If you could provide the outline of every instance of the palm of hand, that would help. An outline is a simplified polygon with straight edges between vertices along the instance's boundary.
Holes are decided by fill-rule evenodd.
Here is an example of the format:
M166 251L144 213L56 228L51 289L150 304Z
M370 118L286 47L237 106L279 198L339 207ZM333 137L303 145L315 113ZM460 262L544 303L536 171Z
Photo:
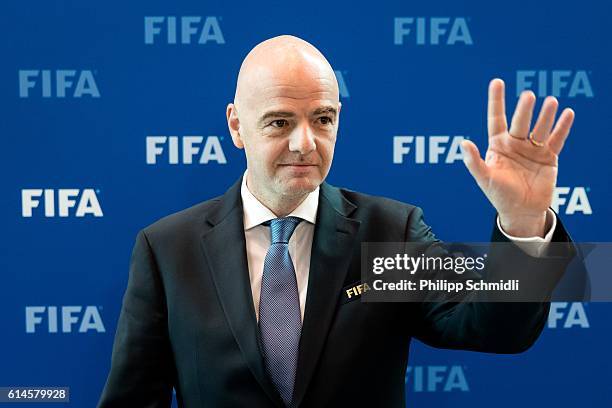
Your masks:
M548 97L544 102L537 121L530 136L529 132L532 114L536 96L530 91L523 92L517 104L510 130L507 127L504 102L504 83L496 78L489 85L488 119L489 146L483 161L475 144L467 140L463 141L464 162L482 190L501 216L515 219L541 216L550 207L557 176L558 156L569 133L575 115L571 109L564 109L553 130L554 121L558 103L554 97Z

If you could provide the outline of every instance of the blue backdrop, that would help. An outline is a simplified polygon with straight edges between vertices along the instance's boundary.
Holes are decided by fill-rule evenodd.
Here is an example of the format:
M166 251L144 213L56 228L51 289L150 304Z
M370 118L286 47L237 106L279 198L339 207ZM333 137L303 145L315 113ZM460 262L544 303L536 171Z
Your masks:
M225 105L232 100L237 72L243 57L257 42L281 34L295 34L313 43L328 57L339 79L343 107L334 163L328 181L336 185L420 205L438 237L450 241L487 241L495 212L464 167L457 149L460 138L470 138L486 151L486 93L490 78L504 78L509 116L522 89L532 89L540 97L551 93L577 113L574 128L560 158L560 173L554 203L575 241L607 241L612 224L609 212L612 136L605 123L611 103L611 55L608 17L612 9L608 2L476 2L460 1L422 2L391 1L365 5L351 1L313 2L237 2L205 1L92 2L5 0L0 6L0 132L2 140L0 215L2 229L0 303L0 386L70 386L73 407L94 407L108 374L113 337L127 280L129 256L137 231L159 218L224 192L244 172L244 154L232 146L225 119ZM434 349L414 343L406 380L408 406L417 407L612 406L609 304L554 303L546 331L534 347L520 356L502 356Z

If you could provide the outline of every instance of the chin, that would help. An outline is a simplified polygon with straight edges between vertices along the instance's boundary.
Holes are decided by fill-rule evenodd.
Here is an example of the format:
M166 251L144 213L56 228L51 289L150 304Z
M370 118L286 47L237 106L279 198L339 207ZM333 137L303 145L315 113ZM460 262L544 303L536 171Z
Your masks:
M321 184L321 180L314 180L307 178L295 178L287 182L283 183L284 185L282 189L285 195L294 196L300 195L307 194L313 191Z

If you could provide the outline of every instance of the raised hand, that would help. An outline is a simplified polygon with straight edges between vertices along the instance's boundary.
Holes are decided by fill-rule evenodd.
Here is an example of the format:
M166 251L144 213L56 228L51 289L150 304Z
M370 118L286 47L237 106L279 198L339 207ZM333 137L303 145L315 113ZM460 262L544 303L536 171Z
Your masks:
M504 82L500 79L493 79L489 85L488 108L488 147L484 161L480 156L479 150L474 143L468 140L463 140L464 163L484 193L498 212L502 228L509 234L520 237L535 236L543 236L546 226L546 213L551 204L557 177L558 157L569 134L574 118L573 109L565 108L555 124L558 101L552 96L547 97L544 101L536 123L530 133L530 127L536 98L533 92L525 91L521 94L515 110L509 131L507 126L504 97Z

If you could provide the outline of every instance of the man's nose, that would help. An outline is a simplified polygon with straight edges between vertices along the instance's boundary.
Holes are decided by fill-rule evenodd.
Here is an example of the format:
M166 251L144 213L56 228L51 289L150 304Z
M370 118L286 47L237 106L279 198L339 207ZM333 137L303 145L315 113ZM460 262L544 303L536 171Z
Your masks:
M298 152L303 155L305 155L316 149L316 146L313 132L309 125L305 124L297 127L292 133L290 137L289 144L289 150L293 152Z

